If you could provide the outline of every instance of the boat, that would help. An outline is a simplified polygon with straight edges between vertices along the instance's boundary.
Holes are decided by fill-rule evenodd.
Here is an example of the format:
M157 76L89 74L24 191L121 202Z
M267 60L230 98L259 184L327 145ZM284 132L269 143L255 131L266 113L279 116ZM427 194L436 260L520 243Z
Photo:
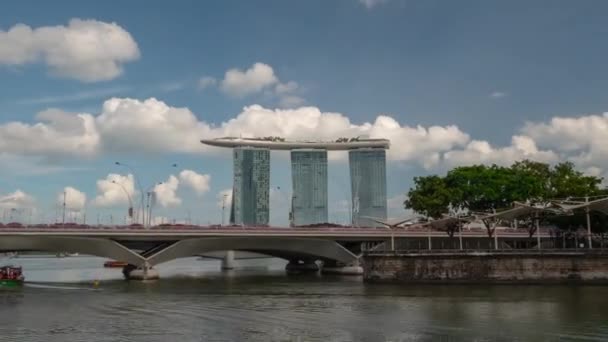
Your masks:
M104 267L111 268L115 268L124 267L128 265L128 263L123 261L121 261L109 260L104 263Z
M21 267L9 266L2 266L0 269L0 287L17 287L22 285L25 279L23 275Z

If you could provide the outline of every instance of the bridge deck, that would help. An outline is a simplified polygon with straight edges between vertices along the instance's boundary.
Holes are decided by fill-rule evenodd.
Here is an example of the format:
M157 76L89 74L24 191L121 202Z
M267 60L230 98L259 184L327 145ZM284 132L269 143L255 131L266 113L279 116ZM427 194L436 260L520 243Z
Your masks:
M414 229L360 228L280 228L265 227L261 228L222 227L218 228L210 227L183 228L156 228L152 229L113 227L65 228L40 228L36 227L10 228L0 228L0 236L17 236L21 235L54 236L101 237L120 239L152 239L165 238L180 239L198 237L268 237L317 238L341 240L362 240L385 239L392 237L399 238L447 237L446 232L426 229ZM510 238L529 238L528 232L522 229L505 229L496 231L497 237ZM485 229L465 230L461 231L464 238L488 238ZM550 237L549 231L541 230L541 237L546 238ZM454 237L458 236L457 232Z

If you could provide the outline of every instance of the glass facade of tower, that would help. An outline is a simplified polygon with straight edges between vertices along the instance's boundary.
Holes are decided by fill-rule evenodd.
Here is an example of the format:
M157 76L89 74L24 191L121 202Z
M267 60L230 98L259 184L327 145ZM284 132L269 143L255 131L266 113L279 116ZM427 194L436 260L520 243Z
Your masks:
M270 169L270 150L261 148L238 147L233 149L234 174L233 189L233 199L231 208L230 221L233 224L242 225L268 225L269 219L269 191Z
M386 219L387 214L386 173L386 151L383 149L357 149L349 151L349 158L351 182L352 205L353 225L360 227L373 226L381 226L365 217L373 217L382 219Z
M327 151L323 150L292 150L291 155L292 177L292 190L293 190L291 207L292 207L291 215L292 225L299 226L328 222L328 200L327 155Z

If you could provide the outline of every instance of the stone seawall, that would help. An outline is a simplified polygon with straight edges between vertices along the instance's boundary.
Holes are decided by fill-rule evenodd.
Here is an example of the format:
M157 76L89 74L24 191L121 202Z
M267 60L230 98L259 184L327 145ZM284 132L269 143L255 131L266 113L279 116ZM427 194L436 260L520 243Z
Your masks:
M539 252L525 251L527 252L465 252L421 253L400 253L368 254L363 256L362 261L365 281L383 281L407 283L423 282L454 283L469 282L473 283L492 282L511 282L534 283L561 282L595 282L608 283L608 253L599 251L589 252L569 252L565 251L551 252L547 251Z

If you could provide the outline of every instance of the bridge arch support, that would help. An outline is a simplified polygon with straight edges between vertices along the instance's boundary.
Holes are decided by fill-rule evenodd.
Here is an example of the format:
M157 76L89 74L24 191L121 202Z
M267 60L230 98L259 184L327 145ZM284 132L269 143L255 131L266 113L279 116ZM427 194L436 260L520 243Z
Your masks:
M136 266L143 266L147 259L112 240L103 238L73 237L43 236L26 235L21 236L9 236L0 238L0 250L9 251L41 251L58 253L63 252L74 252L102 257L110 258L116 260L124 261Z
M185 239L177 242L151 256L147 260L148 264L152 266L175 259L191 256L208 252L228 250L235 250L252 251L281 257L286 255L297 256L305 258L314 258L334 260L346 264L354 263L358 260L358 256L354 254L336 242L331 240L307 238L261 237L215 237L213 238L199 238Z

